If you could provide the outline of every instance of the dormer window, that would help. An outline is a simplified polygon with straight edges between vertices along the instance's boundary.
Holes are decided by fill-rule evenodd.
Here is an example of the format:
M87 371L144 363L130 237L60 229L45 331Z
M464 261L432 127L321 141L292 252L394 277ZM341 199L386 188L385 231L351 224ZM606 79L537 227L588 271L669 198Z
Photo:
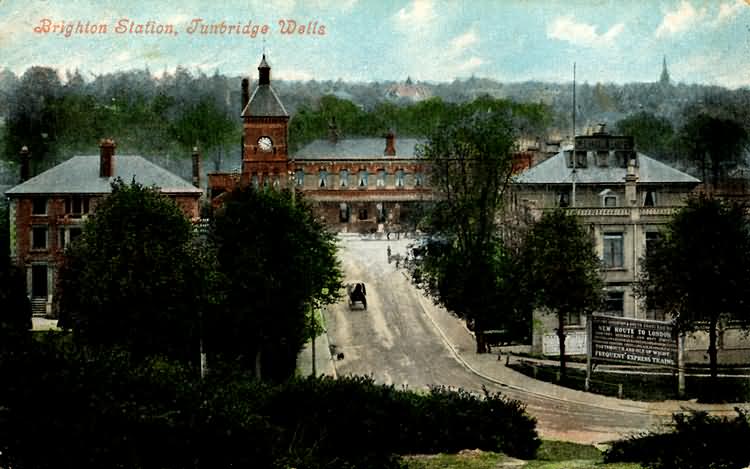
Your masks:
M576 166L580 168L584 168L587 167L587 152L585 151L577 151L575 152L576 160Z
M627 168L631 158L635 158L634 152L622 150L615 151L615 157L618 165L623 168Z
M609 153L608 151L597 151L596 154L596 163L598 167L607 167L608 165Z
M567 166L567 167L572 168L573 168L573 151L567 149L564 153L565 158Z

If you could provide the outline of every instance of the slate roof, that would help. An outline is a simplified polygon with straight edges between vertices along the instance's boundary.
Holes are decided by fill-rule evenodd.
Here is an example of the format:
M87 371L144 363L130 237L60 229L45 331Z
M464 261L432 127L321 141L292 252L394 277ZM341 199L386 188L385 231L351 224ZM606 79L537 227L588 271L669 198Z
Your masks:
M254 91L241 115L243 117L288 117L288 114L282 103L273 89L270 85L258 85Z
M176 175L140 156L130 155L114 155L114 177L104 178L99 176L100 155L88 155L86 156L76 156L20 184L5 192L6 196L16 196L28 194L105 194L111 192L111 183L116 177L120 177L124 182L130 183L133 179L146 187L158 186L162 192L176 194L193 194L200 195L202 191Z
M517 175L514 182L520 184L542 184L571 183L572 168L568 167L565 154L561 152ZM700 180L690 175L669 166L641 153L637 153L638 169L638 184L645 184L684 183L691 184L699 184ZM590 161L586 168L578 168L576 172L576 184L623 184L628 169L618 166L598 167Z
M373 160L380 159L384 160L393 159L416 159L416 146L422 141L415 139L395 139L394 143L396 151L395 157L383 155L386 143L384 138L353 138L351 139L339 139L335 144L327 139L316 140L297 151L294 155L294 159L333 160Z

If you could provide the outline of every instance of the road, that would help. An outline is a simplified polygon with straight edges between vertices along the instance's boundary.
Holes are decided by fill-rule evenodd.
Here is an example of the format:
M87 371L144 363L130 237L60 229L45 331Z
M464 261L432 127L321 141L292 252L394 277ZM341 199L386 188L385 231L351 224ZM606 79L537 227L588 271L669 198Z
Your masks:
M480 392L483 386L493 392L500 391L509 397L523 401L531 414L537 418L539 431L544 437L591 443L606 441L657 426L666 417L642 408L610 408L597 399L572 401L554 391L558 387L544 384L544 392L500 384L503 374L515 373L496 361L496 366L502 370L501 377L473 373L460 358L474 353L471 342L450 343L444 332L451 328L463 328L461 322L425 298L393 263L388 264L386 250L389 245L394 253L405 253L409 240L364 240L348 236L340 242L340 254L346 282L364 282L367 286L368 309L350 309L346 301L329 307L326 314L329 341L344 357L335 364L338 375L370 375L379 383L407 386L411 389L426 389L430 386L442 385ZM464 336L470 337L464 329Z

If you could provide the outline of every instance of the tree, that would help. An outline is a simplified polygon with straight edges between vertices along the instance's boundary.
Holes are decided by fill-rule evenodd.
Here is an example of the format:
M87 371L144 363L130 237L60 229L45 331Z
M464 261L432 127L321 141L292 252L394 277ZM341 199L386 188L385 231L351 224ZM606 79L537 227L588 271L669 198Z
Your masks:
M717 376L717 327L722 319L733 319L743 321L746 326L750 323L748 311L750 296L747 286L750 281L750 226L743 206L701 195L688 201L687 205L675 215L653 247L646 253L637 291L638 295L646 298L656 307L661 308L675 319L678 329L684 332L707 328L709 336L708 351L711 377L715 380Z
M680 132L680 142L690 158L698 164L701 171L703 183L707 182L707 178L710 173L710 182L714 188L720 183L727 170L736 166L741 160L748 147L749 136L745 128L736 121L706 114L699 113L689 119Z
M412 279L438 302L474 327L478 354L487 351L484 335L488 321L495 321L498 301L495 295L500 267L495 261L503 257L498 225L504 195L511 175L514 134L509 113L500 110L493 112L476 112L469 117L438 127L419 151L430 167L429 181L438 197L429 213L426 225L430 238L423 246L417 246L412 264Z
M232 137L236 136L238 125L221 110L216 105L210 97L204 97L195 104L188 107L180 116L172 126L172 133L176 141L186 149L190 149L194 146L199 145L208 153L217 152L214 156L215 168L219 169L224 146L232 141Z
M10 257L9 212L7 204L0 201L0 346L5 345L17 346L17 339L26 336L32 325L32 318L31 305L26 293L26 285L24 271L12 264Z
M645 153L663 159L671 158L674 135L673 126L669 120L646 111L641 111L618 121L615 125L615 129L621 134L626 135L633 136L637 147Z
M591 313L600 305L602 292L602 283L599 272L600 260L596 255L591 237L573 215L568 215L564 210L559 209L545 213L539 221L535 223L525 240L523 251L523 259L528 287L531 292L534 305L557 318L557 334L560 346L560 375L565 378L565 326L570 315Z
M59 289L60 326L73 329L77 338L92 344L125 346L138 355L165 354L174 358L193 361L198 359L199 312L205 307L211 287L210 256L193 244L193 226L176 204L153 188L147 188L135 182L127 185L118 179L112 185L112 192L98 204L94 215L86 222L82 235L66 249L58 280Z
M290 191L256 190L250 186L237 189L228 195L223 206L216 214L210 237L216 249L219 269L223 277L222 301L209 328L208 352L240 361L244 366L253 370L257 378L283 380L292 375L296 367L296 358L308 336L308 313L318 307L338 301L342 275L337 259L334 238L313 215L311 210L298 193L293 197Z

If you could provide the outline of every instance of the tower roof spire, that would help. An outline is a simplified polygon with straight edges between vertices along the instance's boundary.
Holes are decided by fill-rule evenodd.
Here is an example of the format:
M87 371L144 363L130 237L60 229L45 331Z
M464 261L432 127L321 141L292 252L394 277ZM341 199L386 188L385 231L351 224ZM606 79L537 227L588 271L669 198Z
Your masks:
M270 72L271 68L266 59L265 52L262 56L261 62L258 67L259 75L259 85L270 85Z

